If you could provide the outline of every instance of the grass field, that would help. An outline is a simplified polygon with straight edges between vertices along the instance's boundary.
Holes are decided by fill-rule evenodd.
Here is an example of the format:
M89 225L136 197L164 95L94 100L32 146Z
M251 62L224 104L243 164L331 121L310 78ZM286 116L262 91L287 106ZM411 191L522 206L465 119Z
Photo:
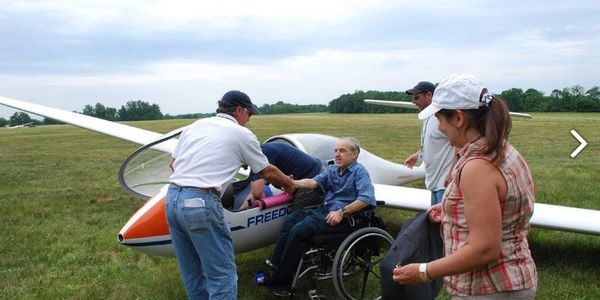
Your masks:
M119 230L142 203L121 190L116 175L121 162L137 145L67 125L55 125L32 128L0 129L0 299L183 299L185 294L174 259L144 255L118 244L116 236ZM532 120L515 120L510 141L526 158L533 172L539 202L595 209L600 209L597 198L600 193L600 114L536 114ZM420 124L414 114L350 115L304 114L253 117L248 127L262 140L281 133L316 132L339 136L356 136L370 152L392 161L401 162L416 149L419 140ZM600 236L533 229L530 234L531 249L538 268L538 299L600 299ZM268 295L252 284L254 272L263 267L264 258L270 254L272 246L237 255L240 299L266 299ZM134 126L161 132L165 132L190 123L193 119L128 123ZM394 237L404 220L414 213L384 208L381 212ZM568 131L574 128L590 143L575 160L568 155L578 144Z

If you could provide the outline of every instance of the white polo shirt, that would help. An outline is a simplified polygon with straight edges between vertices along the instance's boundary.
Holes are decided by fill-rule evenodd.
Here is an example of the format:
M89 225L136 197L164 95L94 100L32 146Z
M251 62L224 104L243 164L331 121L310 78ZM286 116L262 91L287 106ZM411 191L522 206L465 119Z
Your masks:
M421 137L422 153L422 159L425 164L425 184L427 189L433 191L437 191L445 188L444 183L445 178L449 170L453 158L454 150L450 144L446 135L439 131L439 120L433 115L425 120L424 119Z
M183 131L172 155L175 160L173 167L174 171L170 178L170 182L183 186L192 186L202 188L209 188L213 187L222 192L224 185L232 180L242 165L248 165L258 173L268 166L268 161L260 149L260 144L255 135L248 129L242 126L230 115L220 113L213 117L198 120Z

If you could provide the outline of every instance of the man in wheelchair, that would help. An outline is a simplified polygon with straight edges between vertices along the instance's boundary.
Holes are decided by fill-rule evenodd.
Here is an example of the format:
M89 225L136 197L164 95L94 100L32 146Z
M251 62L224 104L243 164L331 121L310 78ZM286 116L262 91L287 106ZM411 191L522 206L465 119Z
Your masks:
M374 188L367 170L357 160L360 150L360 144L354 137L342 138L336 142L334 160L336 165L331 165L324 171L311 179L303 179L294 181L297 188L305 188L314 189L320 187L325 193L322 205L315 209L297 210L288 217L278 238L274 253L269 261L273 272L264 285L275 295L286 296L291 294L290 289L299 263L303 255L313 245L313 238L317 235L321 236L335 233L342 229L347 230L346 223L355 219L349 217L371 212L376 206L374 194Z

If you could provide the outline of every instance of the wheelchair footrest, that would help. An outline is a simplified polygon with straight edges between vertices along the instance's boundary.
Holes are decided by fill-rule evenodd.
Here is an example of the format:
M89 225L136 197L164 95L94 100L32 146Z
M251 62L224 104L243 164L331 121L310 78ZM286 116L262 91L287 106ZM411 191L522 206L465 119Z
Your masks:
M315 289L310 289L308 293L308 299L313 300L326 300L327 298L327 297L323 295L319 295Z

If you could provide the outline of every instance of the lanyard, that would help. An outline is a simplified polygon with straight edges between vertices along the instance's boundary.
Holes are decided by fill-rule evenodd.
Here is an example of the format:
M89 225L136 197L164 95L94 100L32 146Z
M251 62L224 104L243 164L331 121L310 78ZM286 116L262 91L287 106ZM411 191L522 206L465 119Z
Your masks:
M424 121L421 134L421 151L423 150L425 137L426 135L428 123L430 119L431 118L428 118Z

